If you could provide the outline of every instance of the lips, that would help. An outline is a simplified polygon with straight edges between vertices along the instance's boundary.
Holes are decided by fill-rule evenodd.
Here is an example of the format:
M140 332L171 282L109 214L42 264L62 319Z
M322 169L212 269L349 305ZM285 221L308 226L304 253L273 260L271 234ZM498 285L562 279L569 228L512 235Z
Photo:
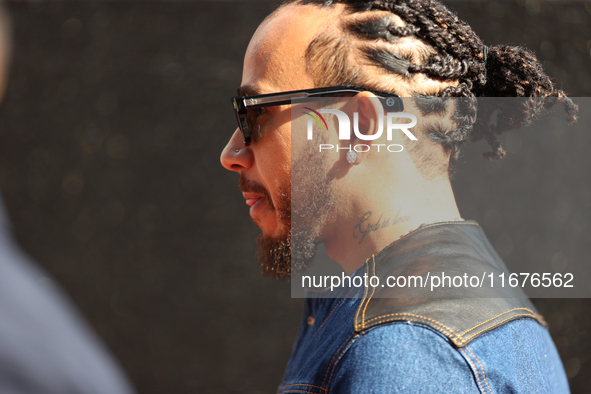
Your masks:
M248 192L243 192L243 197L245 198L247 206L252 206L259 200L264 198L264 196L256 193Z
M249 198L251 199L246 199L246 204L249 206L253 206L257 203L256 202L260 200L262 198Z
M266 199L264 196L256 193L247 192L243 192L243 196L245 199L246 204L252 208L250 208L250 212L251 216L253 214L255 210L257 210Z
M275 210L272 200L266 188L257 181L248 180L242 173L239 179L239 187L242 192L245 202L250 208L249 213L255 223L264 216L268 210L273 211Z

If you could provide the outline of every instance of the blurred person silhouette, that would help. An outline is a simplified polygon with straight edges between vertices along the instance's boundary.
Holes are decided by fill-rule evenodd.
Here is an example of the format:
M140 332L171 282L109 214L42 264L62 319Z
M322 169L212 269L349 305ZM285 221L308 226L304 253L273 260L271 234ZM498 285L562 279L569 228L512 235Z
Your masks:
M485 298L446 291L441 298L421 286L397 292L381 287L352 288L350 282L397 273L448 273L505 272L506 268L478 223L461 218L450 182L451 167L466 141L486 140L493 149L484 156L497 159L506 155L496 135L525 125L551 105L562 103L569 121L576 121L577 106L553 85L533 53L525 48L505 45L485 46L470 26L436 0L288 0L262 22L254 34L245 54L241 86L233 100L238 126L221 154L222 166L239 174L239 186L254 222L261 230L258 252L264 274L286 279L313 258L317 245L323 242L326 252L349 276L348 286L310 285L299 334L278 392L291 393L565 393L569 391L567 377L544 321L524 294L494 287ZM308 140L341 149L320 150L301 137L306 133L292 133L294 113L323 117L310 105L300 112L291 97L350 97L338 111L357 115L358 126L333 128L335 117L317 125L324 132L311 139L313 121L309 121ZM416 117L418 141L409 141L403 133L383 134L384 112L400 112L399 99L405 111ZM410 146L394 154L372 148L353 151L350 146L366 140ZM480 97L523 97L499 101L498 108ZM335 113L332 101L326 113Z
M0 394L132 394L134 390L106 348L84 322L70 302L51 281L44 280L48 275L38 268L20 248L12 237L9 221L0 198ZM11 45L9 16L4 3L0 3L0 97L5 93Z

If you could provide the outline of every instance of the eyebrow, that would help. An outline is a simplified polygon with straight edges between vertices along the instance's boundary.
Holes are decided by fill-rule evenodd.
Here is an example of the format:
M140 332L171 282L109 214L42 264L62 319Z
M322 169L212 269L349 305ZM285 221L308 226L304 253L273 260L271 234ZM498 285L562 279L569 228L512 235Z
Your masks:
M237 94L240 96L249 96L258 95L262 94L261 90L251 85L244 85L246 86L242 86L237 89Z

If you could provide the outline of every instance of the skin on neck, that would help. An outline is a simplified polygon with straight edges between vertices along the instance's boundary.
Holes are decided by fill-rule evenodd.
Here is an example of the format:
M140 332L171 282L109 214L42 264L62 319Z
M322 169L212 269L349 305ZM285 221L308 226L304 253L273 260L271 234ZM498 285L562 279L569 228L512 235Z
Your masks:
M407 190L401 194L395 185L385 185L381 187L371 187L366 189L367 195L358 199L352 210L351 218L341 222L341 230L325 241L325 247L328 255L340 264L347 274L351 273L360 268L368 257L379 252L403 235L423 224L458 219L460 215L449 182L440 182L425 184L420 182L408 183L399 183ZM374 231L368 231L368 225L379 226L388 221L392 223L388 227L380 228ZM369 211L372 215L365 221Z
M359 268L368 257L378 252L409 231L425 223L456 219L460 217L446 170L439 176L427 176L415 154L409 152L411 144L408 138L402 132L393 134L394 140L386 141L384 136L370 143L399 144L406 148L398 153L372 151L358 154L358 160L353 165L347 162L344 151L329 150L326 162L328 174L333 176L331 183L335 198L333 210L329 215L329 219L320 232L319 242L324 242L328 255L350 273ZM261 93L269 93L314 88L314 78L307 70L305 54L309 44L323 29L331 28L342 15L341 5L323 9L313 6L289 5L281 8L261 24L250 43L245 59L242 85L250 87ZM222 154L222 162L225 166L261 182L273 194L273 187L278 177L289 179L290 150L288 146L277 149L281 141L289 142L292 133L289 124L289 110L276 107L271 112L273 121L281 125L266 139L277 140L274 151L277 156L271 165L265 165L265 144L249 146L243 155L233 155L234 150L243 148L238 130ZM390 80L396 80L396 93L404 97L411 97L410 92L417 91L426 83L431 85L441 83L422 76L408 82L389 75ZM376 105L367 107L364 112L369 114L360 129L372 132L378 114L384 114L383 109L368 91L358 94ZM427 152L445 163L448 159L441 146L425 140ZM419 109L405 103L405 112L413 113L420 119ZM327 144L339 145L338 134L331 133ZM405 37L404 46L421 44ZM352 139L347 145L368 142ZM250 161L239 162L247 153ZM428 140L427 136L417 133L419 139ZM376 227L374 231L367 231L368 225ZM270 167L276 172L265 175Z
M444 123L450 121L438 115L426 118L421 116L412 99L405 99L405 112L414 114L420 121L412 131L420 141L411 141L402 131L394 132L392 140L387 140L385 132L375 141L362 141L352 136L351 144L374 144L368 152L357 153L357 161L351 165L345 160L346 151L329 150L321 153L329 155L328 159L329 175L340 174L330 177L335 197L335 211L321 235L327 254L341 265L348 275L360 267L368 257L379 252L401 236L423 224L459 219L460 215L445 166L437 173L427 171L421 157L426 153L440 163L447 163L449 158L440 145L431 141L420 131L426 122L438 121ZM375 134L377 116L383 116L384 109L372 93L363 92L347 105L356 107L348 110L360 113L360 129ZM339 141L336 131L330 137L329 144L349 147L349 141ZM392 144L403 145L404 151L395 153L390 152L384 147ZM416 153L418 143L425 144L420 150L423 155ZM375 149L377 144L383 144L379 152Z

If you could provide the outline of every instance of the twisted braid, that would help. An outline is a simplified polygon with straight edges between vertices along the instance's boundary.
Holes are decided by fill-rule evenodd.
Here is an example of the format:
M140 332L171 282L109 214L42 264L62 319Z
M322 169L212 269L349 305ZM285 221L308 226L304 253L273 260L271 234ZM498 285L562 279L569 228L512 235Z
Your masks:
M458 127L454 130L445 132L433 129L429 135L432 140L441 143L450 154L450 163L457 159L461 144L468 140L475 141L485 139L493 150L483 155L489 158L502 158L506 153L495 136L509 130L527 125L545 110L559 103L563 104L568 122L575 122L578 108L561 90L556 89L533 53L523 47L500 45L486 48L481 40L467 23L459 19L457 15L436 0L288 0L287 3L312 4L323 7L344 4L345 8L341 29L345 34L360 39L359 51L374 65L388 73L394 73L406 79L412 79L413 75L421 73L432 79L446 82L457 81L457 85L443 87L437 91L418 93L424 95L466 98L457 102L453 119ZM311 58L323 57L327 63L317 68L324 81L371 85L380 84L357 67L354 71L342 40L339 50L332 51L311 45L308 52ZM421 53L410 54L402 51L395 45L402 37L413 37L427 44L418 49ZM532 99L508 103L504 100L495 100L495 104L489 103L477 104L475 97L528 97ZM342 81L328 65L328 57L346 65ZM406 25L400 26L393 22L393 14L400 18ZM534 100L533 97L545 97L547 100ZM383 86L371 86L384 90L389 90ZM430 110L419 106L423 113ZM346 17L356 15L355 19ZM351 81L353 74L356 79Z

